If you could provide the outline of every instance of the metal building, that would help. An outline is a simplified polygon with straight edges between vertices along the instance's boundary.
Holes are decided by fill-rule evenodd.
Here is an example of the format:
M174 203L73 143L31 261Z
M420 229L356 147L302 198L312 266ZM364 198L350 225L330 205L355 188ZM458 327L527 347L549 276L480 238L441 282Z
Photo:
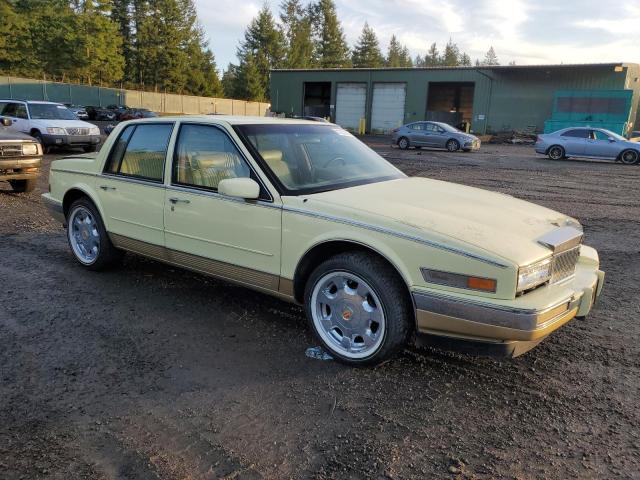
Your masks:
M597 98L599 91L630 91L631 100L621 114L627 119L625 128L630 129L640 122L638 107L640 96L640 65L631 63L517 66L357 69L272 70L271 75L271 108L273 112L296 116L315 116L326 117L346 128L357 131L364 121L366 132L385 133L399 125L418 120L436 120L466 127L478 134L517 130L534 130L542 133L546 122L558 108L553 102L558 92L565 91L584 92L584 98ZM587 104L582 120L589 121L593 113L601 115L607 111L589 112L590 108L604 110L614 107L601 100ZM559 108L575 108L565 102ZM584 101L579 108L585 109Z

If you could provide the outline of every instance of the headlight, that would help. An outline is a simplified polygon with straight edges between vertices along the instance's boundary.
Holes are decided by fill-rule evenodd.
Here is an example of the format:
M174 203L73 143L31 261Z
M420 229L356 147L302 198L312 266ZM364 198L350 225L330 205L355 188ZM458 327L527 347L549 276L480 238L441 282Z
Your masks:
M47 129L46 130L48 134L55 135L65 135L67 134L65 129L64 128L56 127L47 127Z
M22 144L22 154L27 156L36 155L38 154L38 148L37 144L33 143Z
M100 135L100 129L97 127L91 127L89 130L89 134L92 135Z
M533 288L550 280L551 276L551 257L524 267L520 267L518 274L517 292L521 292Z

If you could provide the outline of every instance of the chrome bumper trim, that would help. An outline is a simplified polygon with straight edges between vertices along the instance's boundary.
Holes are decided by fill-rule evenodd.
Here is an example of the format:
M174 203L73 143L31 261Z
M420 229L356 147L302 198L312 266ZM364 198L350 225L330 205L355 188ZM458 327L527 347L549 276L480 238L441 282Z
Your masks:
M525 331L538 330L551 324L567 312L577 307L580 302L580 296L568 298L550 307L541 310L529 309L522 309L470 301L439 294L420 292L412 292L416 309L493 326L503 327ZM564 304L567 308L561 309ZM555 314L554 310L559 310Z

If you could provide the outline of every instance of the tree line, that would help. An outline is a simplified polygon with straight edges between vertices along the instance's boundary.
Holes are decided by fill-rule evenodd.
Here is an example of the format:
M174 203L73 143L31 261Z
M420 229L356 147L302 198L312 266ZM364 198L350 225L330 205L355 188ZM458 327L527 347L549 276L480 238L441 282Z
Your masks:
M420 67L453 66L472 66L471 58L450 39L441 53L434 42L425 55L411 58L408 48L393 35L384 54L374 30L366 22L355 45L350 49L333 0L317 0L305 6L301 0L282 0L277 18L266 3L248 26L237 49L237 62L229 64L220 78L214 56L206 40L192 0L0 0L0 74L77 81L85 83L207 96L218 96L268 102L270 69ZM476 60L475 65L499 65L493 46L482 61Z

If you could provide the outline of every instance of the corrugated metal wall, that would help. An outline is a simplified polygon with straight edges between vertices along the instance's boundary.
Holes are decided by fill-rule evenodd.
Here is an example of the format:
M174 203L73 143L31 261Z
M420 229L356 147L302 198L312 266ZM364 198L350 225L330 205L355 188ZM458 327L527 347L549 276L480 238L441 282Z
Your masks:
M14 77L0 76L0 98L15 99L44 100L81 105L105 106L110 105L125 105L135 108L146 108L156 112L163 113L206 114L211 113L236 115L265 116L270 109L270 104L240 100L182 95L141 91L115 89L92 86L61 83Z
M427 97L430 82L474 82L472 130L479 134L532 128L542 132L545 120L551 117L554 95L557 90L576 89L594 90L599 89L615 90L634 87L628 85L629 78L640 75L639 65L631 64L618 68L608 65L475 68L425 69L383 69L361 70L354 69L328 70L273 71L271 75L271 90L272 112L299 115L303 114L304 82L331 82L331 113L333 119L335 114L336 85L341 82L363 82L367 84L368 95L366 118L368 132L371 124L371 109L372 85L377 82L405 82L407 86L405 109L405 123L425 119L427 107ZM633 118L638 115L637 103L640 96L640 81L636 81L637 97L634 101Z

